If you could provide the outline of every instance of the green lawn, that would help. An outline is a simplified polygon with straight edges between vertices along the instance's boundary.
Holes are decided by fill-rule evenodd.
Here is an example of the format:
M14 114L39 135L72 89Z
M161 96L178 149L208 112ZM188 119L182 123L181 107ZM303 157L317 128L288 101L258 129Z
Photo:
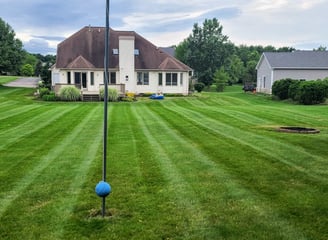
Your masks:
M107 199L107 212L112 215L103 219L98 214L101 208L101 199L95 195L94 189L102 174L102 151L103 105L99 103L56 103L36 101L31 97L34 90L0 87L0 239L198 239L328 239L328 105L304 106L274 101L263 95L244 94L239 87L228 88L226 93L204 93L196 97L174 98L157 101L144 100L132 103L121 103L109 104L108 180L112 187L112 193ZM320 134L290 134L273 131L277 126L300 126L320 129Z
M0 76L0 85L3 84L10 82L17 79L18 78L20 77L10 76Z

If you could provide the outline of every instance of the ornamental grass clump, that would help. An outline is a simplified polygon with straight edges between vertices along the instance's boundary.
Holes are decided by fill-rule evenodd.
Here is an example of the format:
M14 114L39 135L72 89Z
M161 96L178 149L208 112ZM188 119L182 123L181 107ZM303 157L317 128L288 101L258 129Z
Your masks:
M79 90L76 87L72 86L68 86L61 88L59 92L59 96L61 100L66 101L79 101L81 96L81 94Z
M113 102L114 102L118 101L119 97L119 94L117 90L118 89L108 88L108 101ZM100 88L100 95L101 99L104 99L105 92L103 87L101 90Z

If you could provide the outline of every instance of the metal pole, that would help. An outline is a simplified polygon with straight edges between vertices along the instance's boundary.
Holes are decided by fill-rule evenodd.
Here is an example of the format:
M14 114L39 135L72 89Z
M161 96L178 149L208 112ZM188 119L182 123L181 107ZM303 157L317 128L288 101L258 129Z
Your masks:
M108 91L109 71L108 73L109 65L109 0L106 0L106 21L105 42L105 54L104 65L105 71L104 88L105 86L104 93L104 129L103 150L103 181L106 182L106 177L107 147L107 140L108 128L107 124L108 120ZM105 197L103 197L102 202L102 217L106 216L105 215Z

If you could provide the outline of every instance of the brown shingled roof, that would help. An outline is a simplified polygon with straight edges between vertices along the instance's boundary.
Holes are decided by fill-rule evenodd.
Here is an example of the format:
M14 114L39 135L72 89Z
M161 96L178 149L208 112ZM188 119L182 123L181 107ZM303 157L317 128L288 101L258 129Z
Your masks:
M59 44L57 50L57 57L56 68L97 68L102 69L104 64L104 50L105 28L101 27L85 27ZM135 32L131 31L116 31L110 28L110 43L109 60L110 68L117 69L119 64L119 55L113 55L112 49L119 49L119 36L134 36L135 40L135 49L139 49L139 55L135 55L135 69L140 70L168 70L189 71L192 69L175 58L164 52Z
M91 69L89 68L94 68L96 67L92 64L90 62L80 55L78 57L69 64L68 64L67 68L75 69L78 68L86 68Z

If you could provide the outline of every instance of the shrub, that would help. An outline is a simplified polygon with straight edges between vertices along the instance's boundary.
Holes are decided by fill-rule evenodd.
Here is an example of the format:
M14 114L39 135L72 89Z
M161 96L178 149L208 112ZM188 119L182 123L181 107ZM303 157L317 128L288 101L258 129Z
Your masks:
M139 96L145 97L149 97L155 93L147 92L145 93L140 93Z
M298 80L294 80L289 86L288 91L288 97L295 101L298 101L299 99L299 88L301 83L302 82Z
M326 88L325 84L321 81L302 81L299 87L299 102L302 104L309 105L321 103L325 101L326 93Z
M81 95L80 90L73 86L68 86L61 88L59 92L60 99L64 101L76 101L80 100Z
M324 85L325 93L325 97L328 98L328 78L327 78L322 81Z
M44 95L48 95L50 92L50 90L49 89L45 87L41 87L40 89L39 87L39 97L42 99Z
M45 95L42 96L42 100L45 101L56 101L57 100L56 96L54 92L50 92L49 94Z
M292 84L293 80L291 79L283 79L281 80L275 81L272 87L272 94L276 96L281 100L284 100L289 98L288 93L290 84Z
M130 98L135 98L135 93L129 92L125 95Z
M197 82L199 83L195 83L194 86L195 90L198 92L202 92L205 86L205 84L201 82Z
M223 67L219 68L221 69L216 70L216 73L215 71L213 79L216 85L216 91L219 92L223 92L226 85L229 80L229 74L225 71Z
M136 101L136 98L128 96L124 97L121 99L123 102L132 102Z
M112 88L108 88L108 101L113 102L114 102L118 101L119 97L118 91L117 90ZM102 89L101 87L100 91L100 95L101 99L104 99L105 92L103 87Z

